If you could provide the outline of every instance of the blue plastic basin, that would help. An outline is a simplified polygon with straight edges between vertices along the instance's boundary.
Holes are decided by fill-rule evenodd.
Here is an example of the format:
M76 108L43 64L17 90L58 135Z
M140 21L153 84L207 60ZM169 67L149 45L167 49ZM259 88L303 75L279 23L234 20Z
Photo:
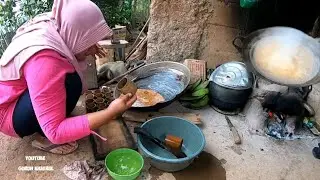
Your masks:
M146 122L141 126L150 132L154 136L164 141L166 135L169 134L183 138L183 143L182 150L186 153L187 157L178 159L170 153L156 145L148 140L143 138L139 134L138 139L138 147L141 153L146 157L150 159L151 165L161 170L168 172L173 172L181 170L189 166L193 161L203 150L205 146L205 138L203 133L199 127L186 120L175 117L165 116L161 117L155 118Z

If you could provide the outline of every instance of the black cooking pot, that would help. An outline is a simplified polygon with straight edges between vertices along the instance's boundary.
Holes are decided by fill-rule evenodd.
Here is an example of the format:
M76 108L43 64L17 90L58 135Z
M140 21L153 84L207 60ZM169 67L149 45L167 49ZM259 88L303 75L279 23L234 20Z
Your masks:
M211 104L222 110L228 110L230 111L243 108L246 103L248 100L248 98L252 92L252 88L241 90L232 89L221 86L213 82L210 82L209 87L210 88Z
M238 109L242 109L245 105L253 89L253 76L246 68L245 64L237 61L226 63L220 66L211 74L210 79L209 87L210 95L210 104L222 110L233 111Z

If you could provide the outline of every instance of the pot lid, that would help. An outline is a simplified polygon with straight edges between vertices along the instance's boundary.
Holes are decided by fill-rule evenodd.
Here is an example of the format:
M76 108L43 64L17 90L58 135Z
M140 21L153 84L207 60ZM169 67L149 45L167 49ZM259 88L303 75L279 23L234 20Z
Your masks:
M209 80L212 81L217 84L224 87L234 89L247 89L252 88L253 84L253 77L252 73L248 71L244 63L235 61L233 61L221 65L212 73Z

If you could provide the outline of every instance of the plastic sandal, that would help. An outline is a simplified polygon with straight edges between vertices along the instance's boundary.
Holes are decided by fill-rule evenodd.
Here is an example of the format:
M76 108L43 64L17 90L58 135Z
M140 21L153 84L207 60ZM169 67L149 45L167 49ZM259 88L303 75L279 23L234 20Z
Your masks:
M78 148L78 144L77 142L73 142L64 144L52 144L48 146L46 146L38 141L37 140L33 140L32 142L32 146L35 148L39 149L43 151L48 152L55 154L64 155L69 154L73 152ZM62 149L62 151L61 148L60 147L66 146L67 145L71 147L72 148L68 148L68 150ZM57 148L60 148L60 149L60 150L56 151L54 150Z

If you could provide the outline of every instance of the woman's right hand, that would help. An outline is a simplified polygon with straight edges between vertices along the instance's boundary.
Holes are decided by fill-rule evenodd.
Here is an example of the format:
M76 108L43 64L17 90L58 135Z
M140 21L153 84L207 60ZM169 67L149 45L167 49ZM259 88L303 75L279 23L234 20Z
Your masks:
M97 129L103 125L114 119L118 116L123 113L132 106L135 101L136 101L137 97L136 95L132 96L131 94L126 94L128 95L123 95L118 98L111 103L107 109L100 111L88 114L89 125L91 130Z
M137 99L137 96L135 95L132 96L129 92L129 94L123 95L116 99L109 105L108 109L113 112L114 112L116 116L123 113L132 106Z

